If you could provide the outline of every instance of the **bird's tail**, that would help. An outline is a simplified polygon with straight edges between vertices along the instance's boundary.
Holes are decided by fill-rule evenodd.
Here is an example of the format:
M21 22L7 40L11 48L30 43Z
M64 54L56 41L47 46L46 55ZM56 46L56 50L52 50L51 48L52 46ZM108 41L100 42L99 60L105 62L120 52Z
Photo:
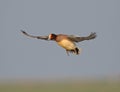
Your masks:
M74 52L77 56L80 52L79 48L76 47L74 51Z
M80 49L76 47L75 49L67 51L67 54L69 57L69 53L68 52L73 53L77 55L81 54L80 53Z

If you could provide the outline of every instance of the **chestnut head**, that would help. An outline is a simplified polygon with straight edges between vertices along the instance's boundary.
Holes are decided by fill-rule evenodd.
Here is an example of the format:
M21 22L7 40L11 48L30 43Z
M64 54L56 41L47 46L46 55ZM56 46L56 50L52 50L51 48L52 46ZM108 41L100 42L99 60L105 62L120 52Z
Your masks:
M48 37L49 40L55 40L57 36L57 35L52 33L52 35L51 33Z

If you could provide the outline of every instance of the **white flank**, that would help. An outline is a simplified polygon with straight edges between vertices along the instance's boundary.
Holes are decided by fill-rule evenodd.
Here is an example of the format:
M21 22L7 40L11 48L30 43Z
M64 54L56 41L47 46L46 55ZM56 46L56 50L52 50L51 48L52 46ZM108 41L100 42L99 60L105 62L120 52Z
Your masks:
M68 50L71 50L76 48L76 44L68 40L65 39L63 40L59 42L58 41L58 45L59 45L64 48Z

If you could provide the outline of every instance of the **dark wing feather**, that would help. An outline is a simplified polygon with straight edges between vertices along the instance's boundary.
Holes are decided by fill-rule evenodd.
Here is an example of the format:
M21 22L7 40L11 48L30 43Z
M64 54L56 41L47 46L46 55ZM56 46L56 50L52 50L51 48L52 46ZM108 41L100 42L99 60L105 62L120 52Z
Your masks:
M76 42L80 42L86 40L90 40L96 38L96 33L94 32L95 33L91 33L89 36L85 37L78 37L73 35L69 35L68 38L73 41Z
M22 29L21 31L22 33L27 36L34 38L45 40L48 40L48 36L36 36L30 35L24 31Z

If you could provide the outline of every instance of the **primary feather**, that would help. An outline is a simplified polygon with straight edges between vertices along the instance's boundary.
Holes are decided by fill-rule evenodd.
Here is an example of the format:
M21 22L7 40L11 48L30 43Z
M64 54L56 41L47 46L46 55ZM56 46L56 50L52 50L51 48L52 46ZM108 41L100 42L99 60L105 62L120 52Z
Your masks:
M80 37L72 35L69 35L68 38L73 41L76 42L80 42L86 40L90 40L96 38L96 33L94 33L96 32L92 33L88 36L84 37Z
M22 33L27 36L34 38L45 40L48 40L48 36L36 36L30 35L24 31L22 29L21 31Z

